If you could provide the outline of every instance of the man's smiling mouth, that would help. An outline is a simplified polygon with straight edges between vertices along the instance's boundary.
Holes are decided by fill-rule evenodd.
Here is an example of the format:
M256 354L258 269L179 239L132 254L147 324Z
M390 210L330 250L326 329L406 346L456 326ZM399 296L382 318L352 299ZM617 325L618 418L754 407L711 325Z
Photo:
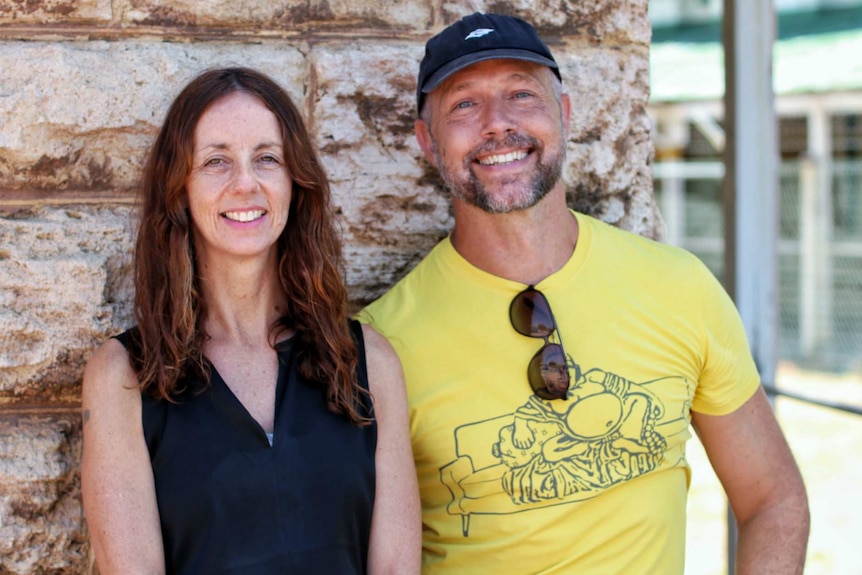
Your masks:
M488 166L511 163L525 158L528 154L526 151L515 151L504 154L497 154L481 158L477 158L478 163Z

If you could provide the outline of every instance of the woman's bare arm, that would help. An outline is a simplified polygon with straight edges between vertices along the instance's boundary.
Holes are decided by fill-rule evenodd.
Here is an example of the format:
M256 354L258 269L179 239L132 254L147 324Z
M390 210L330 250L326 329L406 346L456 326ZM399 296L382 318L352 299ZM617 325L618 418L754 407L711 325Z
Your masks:
M408 409L403 373L399 359L388 341L371 327L364 325L370 391L373 396L378 429L378 438L376 456L376 491L369 552L369 572L373 575L410 575L419 573L421 561L421 512L416 474L410 440Z
M164 556L152 470L142 428L141 399L136 376L130 364L126 350L117 340L111 339L101 346L89 361L84 374L82 398L83 431L82 486L84 511L99 571L104 575L156 575L165 573Z

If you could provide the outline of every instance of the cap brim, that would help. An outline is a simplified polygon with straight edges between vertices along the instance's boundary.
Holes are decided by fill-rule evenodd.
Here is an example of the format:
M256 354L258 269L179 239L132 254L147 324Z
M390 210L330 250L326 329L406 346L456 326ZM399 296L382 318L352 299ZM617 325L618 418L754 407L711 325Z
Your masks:
M496 59L513 59L526 61L546 66L554 70L558 70L558 65L552 60L534 52L526 50L514 49L495 48L488 50L466 54L447 63L432 74L423 85L422 92L426 94L431 92L450 76L454 73L466 67L479 62Z

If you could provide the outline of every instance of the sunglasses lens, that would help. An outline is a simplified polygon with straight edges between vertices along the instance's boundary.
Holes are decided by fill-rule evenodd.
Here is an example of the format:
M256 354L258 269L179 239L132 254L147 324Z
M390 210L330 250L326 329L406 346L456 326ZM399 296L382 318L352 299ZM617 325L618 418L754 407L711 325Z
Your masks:
M554 330L554 322L549 303L542 293L533 289L527 289L516 296L510 305L510 317L513 327L520 333L529 337L536 337L547 338Z
M528 367L528 378L533 391L540 397L544 399L562 399L566 398L570 382L570 378L565 355L562 347L557 344L547 344L535 354Z

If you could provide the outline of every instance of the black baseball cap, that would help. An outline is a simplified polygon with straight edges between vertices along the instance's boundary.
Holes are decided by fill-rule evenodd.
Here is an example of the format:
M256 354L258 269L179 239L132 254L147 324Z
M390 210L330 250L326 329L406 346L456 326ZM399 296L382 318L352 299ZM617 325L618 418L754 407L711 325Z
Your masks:
M561 79L559 68L553 56L532 25L516 17L494 14L484 14L476 12L459 20L428 40L424 57L419 68L417 91L417 106L420 113L425 95L439 86L443 81L454 73L474 63L494 59L518 59L547 66Z

